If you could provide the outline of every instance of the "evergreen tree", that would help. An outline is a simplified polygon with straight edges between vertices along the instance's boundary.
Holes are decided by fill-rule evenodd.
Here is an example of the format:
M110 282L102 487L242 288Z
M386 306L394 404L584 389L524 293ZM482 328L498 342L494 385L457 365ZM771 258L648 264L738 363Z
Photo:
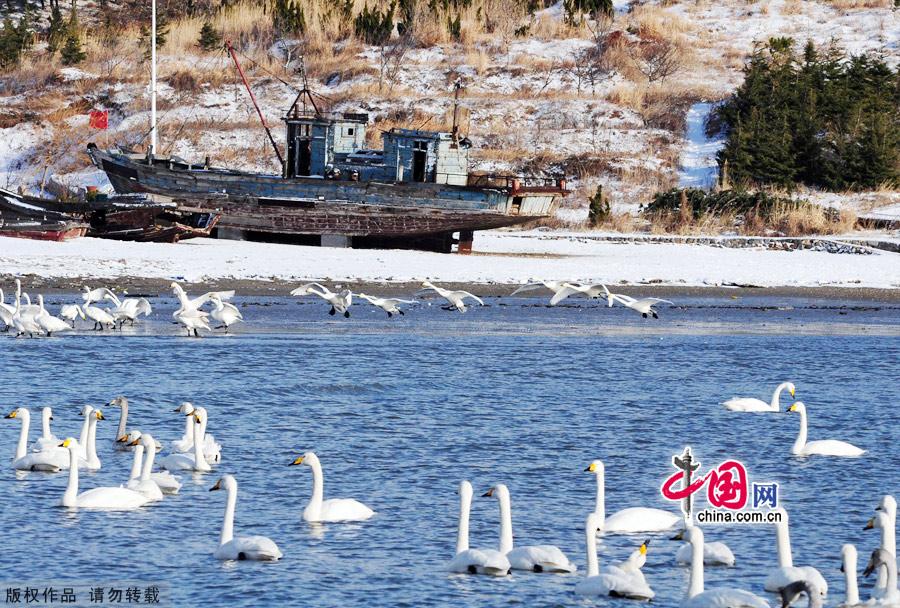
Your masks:
M51 55L57 52L64 43L67 36L67 27L64 21L59 5L59 0L50 0L51 9L49 21L48 40L48 51Z
M273 15L273 25L281 37L297 35L303 35L306 30L305 14L303 8L294 0L275 0Z
M598 185L595 194L589 200L589 210L588 221L591 227L595 227L599 226L609 219L611 213L611 209L608 200L604 195L602 185Z
M368 44L377 45L385 44L390 38L394 25L395 4L392 3L387 10L382 11L377 8L369 9L368 5L365 5L363 10L356 17L354 21L354 31L356 36Z
M81 44L80 35L80 27L78 22L76 9L74 0L73 1L69 18L66 28L66 36L64 45L61 51L61 59L63 64L67 66L78 64L83 61L86 57Z
M157 12L156 35L156 49L158 54L161 47L165 45L169 31L169 21L164 11ZM150 42L151 37L150 28L146 25L142 25L140 29L140 34L139 43L141 47L146 47L144 58L149 61L151 55Z
M207 21L202 26L198 43L201 48L205 51L212 51L222 47L222 37L217 30L213 27L211 23Z

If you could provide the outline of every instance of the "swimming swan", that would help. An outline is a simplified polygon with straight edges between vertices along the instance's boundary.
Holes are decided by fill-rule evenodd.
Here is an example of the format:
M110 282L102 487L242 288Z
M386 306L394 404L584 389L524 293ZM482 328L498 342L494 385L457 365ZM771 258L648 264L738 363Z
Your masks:
M807 441L807 415L805 405L798 401L791 405L787 412L800 412L800 430L796 440L793 445L791 451L794 456L824 455L829 456L856 457L863 455L865 451L849 443L836 440L825 440Z
M69 477L67 486L61 501L61 506L94 509L121 510L129 510L138 508L146 504L148 500L144 494L124 487L97 487L78 494L78 480L79 476L77 462L79 457L77 445L74 439L69 438L59 445L68 449L70 457Z
M738 412L776 412L780 411L780 395L787 388L792 398L795 397L795 387L793 383L789 382L783 382L777 386L772 395L770 404L755 398L741 398L735 397L724 402L722 404L727 410Z
M877 569L886 569L886 578L887 582L885 592L881 597L875 598L869 603L879 606L896 606L900 601L900 590L897 586L898 582L897 575L897 562L895 556L891 553L881 548L877 548L873 552L863 574L866 578Z
M149 434L143 434L132 442L133 447L135 447L134 463L140 463L146 451L147 458L143 460L139 475L135 476L134 465L132 468L132 474L126 486L130 489L138 491L145 495L149 501L156 501L164 499L161 489L151 477L151 472L156 451L154 439Z
M735 563L735 556L728 546L722 542L704 542L704 564L716 566L733 566ZM690 565L692 557L692 547L689 542L683 544L678 550L676 554L676 563L679 565ZM685 528L694 527L691 519L685 518Z
M61 440L51 432L51 422L53 421L52 410L50 407L42 407L42 435L32 444L31 452L38 452L50 449L59 450L58 446ZM63 451L67 459L67 452Z
M185 429L185 433L181 439L172 442L172 448L174 452L185 453L192 451L193 447L193 431L191 414L196 410L199 414L202 420L200 430L201 440L204 456L207 462L215 462L217 463L221 461L221 445L216 441L212 434L207 433L208 416L205 408L196 408L189 402L184 402L173 411L184 414L186 423Z
M620 570L615 568L599 570L596 542L596 533L603 519L597 512L592 512L587 517L585 527L585 535L587 566L587 574L585 578L578 582L575 588L575 592L582 595L597 596L609 596L640 600L648 600L653 598L655 594L643 579Z
M480 305L484 306L484 302L480 298L469 292L461 290L450 290L434 285L428 281L422 283L423 291L433 291L448 302L448 306L443 307L444 310L456 310L464 314L467 310L465 303L466 298L472 299Z
M170 471L190 470L200 472L210 472L211 468L204 456L202 448L201 431L201 426L202 420L200 415L196 410L190 415L194 421L193 425L194 441L192 454L178 453L169 455L160 459L160 466Z
M679 515L661 509L640 507L625 508L608 517L605 517L605 468L603 462L595 459L585 470L596 475L597 490L595 506L595 511L599 516L600 520L598 529L611 533L630 533L657 532L671 529L678 524L681 519Z
M220 537L219 545L213 554L216 559L225 560L241 560L274 561L280 559L283 555L275 543L267 537L261 536L233 537L233 525L238 486L236 480L230 475L223 475L209 491L225 490L227 494L225 512Z
M840 605L848 607L856 606L860 604L856 569L857 567L857 550L853 544L844 544L841 549L842 559L841 572L844 573L846 594L845 601Z
M49 472L57 472L66 467L68 455L60 452L54 448L38 451L28 452L28 438L30 427L30 411L21 407L14 410L5 416L6 419L17 419L21 420L20 432L12 467L17 470L23 470Z
M704 540L702 530L698 527L689 527L674 537L674 540L687 540L691 543L692 551L690 581L686 597L681 604L682 608L769 608L769 602L747 591L730 588L723 588L708 590L704 590L704 552L703 548Z
M810 566L794 567L790 539L788 514L781 506L776 510L780 515L780 520L775 524L778 562L778 568L766 578L764 585L765 591L776 592L793 582L800 580L805 580L818 590L821 596L827 596L828 584L818 570Z
M868 521L863 530L876 529L881 529L880 548L895 555L896 547L896 500L890 495L884 495L876 509L875 516ZM883 568L878 570L878 578L873 591L873 598L880 598L885 595L887 583L887 572Z
M507 557L512 569L539 572L564 573L571 573L576 571L576 567L558 547L550 545L537 545L514 548L511 515L511 502L508 488L503 484L497 484L485 493L483 497L494 497L499 501L500 519L500 533L499 552Z
M460 509L456 550L456 554L448 565L448 571L457 573L479 574L497 576L506 576L511 570L510 562L505 555L494 549L469 549L469 520L473 489L470 482L463 480L459 486Z
M308 522L364 521L374 516L374 511L362 503L354 499L344 499L340 498L323 500L323 474L320 462L315 453L307 452L290 463L292 466L299 465L306 465L312 469L313 479L313 489L311 498L303 513L303 519Z
M114 445L117 449L124 450L137 445L130 442L135 438L128 439L127 423L129 410L129 400L124 396L120 395L111 400L107 405L111 407L120 407L120 416L116 433L116 438ZM157 452L162 451L162 445L157 441L155 447Z
M155 482L163 494L177 494L182 486L179 480L180 478L165 470L150 473L150 479ZM133 463L132 472L129 479L139 478L141 474L143 457L136 457ZM130 443L138 440L142 437L142 433L138 430L131 430L121 441ZM134 448L136 453L139 447L143 456L143 449L139 442ZM158 446L159 442L154 439L154 444Z

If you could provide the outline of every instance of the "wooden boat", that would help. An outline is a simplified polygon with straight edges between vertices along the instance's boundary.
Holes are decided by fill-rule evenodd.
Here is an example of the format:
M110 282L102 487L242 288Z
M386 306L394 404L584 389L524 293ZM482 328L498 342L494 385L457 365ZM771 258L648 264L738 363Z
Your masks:
M89 228L87 223L76 218L71 217L65 214L28 204L19 195L0 189L0 236L31 239L35 240L64 241L85 236Z

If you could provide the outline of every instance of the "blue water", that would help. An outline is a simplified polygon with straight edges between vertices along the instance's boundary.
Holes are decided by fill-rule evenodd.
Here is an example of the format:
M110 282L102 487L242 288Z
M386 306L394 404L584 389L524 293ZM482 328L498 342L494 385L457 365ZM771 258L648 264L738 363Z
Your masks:
M596 457L606 461L607 512L638 505L668 508L659 495L659 483L672 472L670 457L689 443L706 467L731 457L744 461L753 479L780 482L782 504L789 510L795 564L817 566L830 583L829 606L843 599L839 546L855 542L864 564L879 535L862 529L881 495L900 491L898 456L900 388L900 309L890 306L797 299L684 299L684 307L662 309L660 321L642 319L630 311L583 304L549 310L537 299L488 299L489 306L462 315L422 306L390 321L380 311L354 305L352 319L330 318L321 302L244 297L245 324L230 335L188 340L169 322L173 301L157 298L151 320L117 334L85 331L55 339L17 340L0 336L0 394L4 408L53 406L57 436L78 435L82 404L101 405L120 393L131 398L129 426L151 432L164 443L182 436L182 419L170 411L183 399L209 409L209 429L223 445L222 463L211 474L184 477L182 493L134 513L72 512L57 506L67 474L16 473L0 468L0 501L5 525L0 526L0 578L4 585L41 587L50 582L87 586L129 581L160 585L164 602L174 606L348 606L622 605L620 600L581 600L572 590L585 569L583 522L594 501L594 477L582 471ZM471 537L473 547L497 544L498 504L479 495L500 481L511 489L516 542L558 544L581 569L571 577L518 573L503 580L446 574L455 546L459 480L467 477L475 485ZM792 415L728 413L718 402L735 395L768 398L775 383L793 380L810 413L810 438L843 438L870 451L861 460L821 458L798 462L789 452L800 421ZM728 584L763 594L762 582L775 561L774 529L760 526L706 527L706 539L727 541L739 561L733 569L706 568L707 588ZM208 490L224 472L235 474L239 487L235 533L270 535L286 555L278 564L222 563L213 558L226 497ZM312 487L310 469L287 465L306 450L315 450L324 465L326 497L355 497L378 511L368 523L310 526L300 518ZM687 571L673 564L679 543L651 534L646 573L660 606L676 606L686 589ZM81 475L81 489L125 482L131 456L111 449L119 411L108 407L97 431L102 471ZM601 564L623 559L645 537L605 536L600 543ZM20 422L0 419L0 450L13 454ZM872 584L860 582L864 599Z

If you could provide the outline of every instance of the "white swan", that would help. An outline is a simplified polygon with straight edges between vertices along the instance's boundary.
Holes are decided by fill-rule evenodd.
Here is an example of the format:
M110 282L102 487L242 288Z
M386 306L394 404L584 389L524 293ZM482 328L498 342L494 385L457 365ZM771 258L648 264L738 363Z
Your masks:
M183 435L180 439L172 441L171 444L173 451L181 453L191 451L193 444L193 419L191 418L194 408L190 402L182 402L179 407L174 409L174 413L180 413L184 415L185 426Z
M35 320L33 315L24 311L21 305L20 297L17 292L14 312L12 319L12 325L16 330L16 338L27 334L33 338L35 334L41 335L44 332Z
M112 302L114 306L109 312L119 323L120 329L126 320L127 320L131 326L140 314L147 316L153 312L149 302L146 298L126 298L122 301L111 291L107 290L103 298Z
M87 459L87 445L89 437L91 414L94 409L91 405L86 405L80 410L80 415L83 419L80 435L79 436L78 445L80 457L83 459Z
M60 446L69 449L70 462L68 483L60 504L65 507L78 508L117 510L129 510L139 508L148 502L147 497L141 493L124 487L98 487L78 494L79 475L77 463L79 457L77 443L73 438L67 438Z
M243 322L243 318L242 314L236 306L230 303L223 302L217 295L213 294L211 301L214 305L214 309L211 313L212 318L221 324L216 329L224 328L227 334L229 326L239 322Z
M52 410L49 406L42 408L42 435L32 445L31 452L39 452L51 449L57 449L60 441L51 431L51 422L53 421Z
M39 293L38 298L40 312L35 316L34 320L47 336L51 336L55 332L71 331L73 329L68 322L51 315L44 307L43 295Z
M880 548L894 555L896 550L896 502L892 496L886 494L880 502L876 510L875 516L868 521L864 529L877 529L881 530ZM880 598L884 596L887 585L887 573L885 569L879 569L877 581L873 593L873 598Z
M202 329L207 331L211 331L207 318L210 314L198 309L179 309L172 314L177 322L187 329L188 336L200 337L198 330Z
M150 479L155 482L163 494L177 494L181 487L180 478L165 470L150 473ZM143 455L143 449L139 442L143 434L138 430L132 430L121 440L129 443L138 441L137 445L133 448L136 452L140 446ZM130 479L140 476L142 467L142 458L136 458L132 468ZM157 447L160 443L154 439L154 443Z
M587 566L587 576L576 584L575 592L582 595L595 596L609 596L640 600L650 600L656 595L643 579L625 572L615 568L608 568L601 572L599 568L596 543L596 533L603 519L595 512L591 512L587 517L585 528L585 535Z
M595 475L597 487L596 493L595 510L600 519L598 529L608 533L630 533L657 532L671 529L681 521L681 517L677 514L661 509L641 507L635 507L623 509L608 517L605 516L605 468L603 462L599 460L595 460L584 470Z
M870 605L883 606L897 606L900 602L900 589L898 589L897 566L896 556L882 548L878 548L873 551L863 575L866 577L878 569L886 569L886 588L883 594L878 597L873 597L870 601Z
M114 317L106 310L92 304L86 304L81 308L87 318L94 322L94 330L102 331L106 325L109 329L114 328L116 321Z
M500 521L500 533L499 552L507 556L512 569L538 572L567 573L576 572L576 567L558 547L550 545L537 545L514 548L511 514L511 501L508 489L504 484L497 484L488 490L483 497L494 497L499 501Z
M814 588L808 581L802 580L798 580L778 590L780 596L782 601L782 608L787 608L803 594L808 598L807 608L823 608L823 601L821 596L816 593Z
M853 544L844 544L841 549L842 559L841 572L844 573L846 594L845 601L840 605L848 607L856 606L860 604L856 569L857 567L857 550Z
M555 293L564 288L567 283L566 281L542 280L532 280L520 286L509 295L511 297L527 291L532 291L540 289L545 289Z
M53 448L46 450L28 452L28 436L30 428L30 411L21 407L14 410L4 417L8 419L19 419L21 423L19 438L14 458L12 464L12 469L21 470L51 472L57 472L67 466L67 455Z
M91 471L96 471L101 469L102 465L96 450L96 428L98 421L106 419L101 410L91 408L87 415L88 422L87 431L87 438L85 442L84 459L83 463L79 465L80 468ZM77 444L76 447L80 454L81 449Z
M111 407L116 407L120 408L120 416L116 433L116 439L113 446L121 450L131 449L131 443L136 437L129 438L129 432L127 429L127 425L129 410L129 401L126 396L121 395L112 399L107 405ZM161 451L163 446L157 440L155 447L157 452Z
M736 560L734 555L730 548L723 542L704 542L704 564L716 566L733 566ZM692 547L690 543L684 543L678 550L676 554L676 563L679 565L690 565L692 557ZM693 527L692 519L685 517L685 528Z
M325 300L331 304L331 308L328 314L332 316L339 312L346 318L350 318L350 313L349 308L352 303L352 292L346 288L339 293L335 293L318 283L314 283L305 284L291 291L290 295L294 296L315 295Z
M590 299L595 299L600 297L601 293L605 292L605 287L602 285L586 285L566 282L556 291L549 304L553 306L573 295L582 295Z
M772 592L776 592L793 582L800 580L805 580L823 596L827 595L828 585L818 570L810 566L795 567L793 562L789 530L789 522L788 513L780 507L775 510L781 515L775 526L778 563L778 568L768 575L764 583L764 590Z
M211 468L204 456L202 448L202 440L201 429L202 419L200 413L195 410L191 415L193 422L193 434L194 438L193 449L193 453L189 454L183 453L178 453L172 454L160 459L160 466L170 471L190 470L200 472L210 472Z
M698 527L689 527L674 537L677 541L686 539L691 543L692 551L690 578L689 586L685 600L681 604L682 608L769 608L769 602L747 591L729 588L723 588L708 590L704 590L704 553L703 548L704 540L702 530Z
M435 285L428 281L422 283L423 291L432 291L449 302L447 306L443 307L444 310L456 310L462 313L466 313L467 309L465 303L466 298L472 299L483 306L484 302L478 297L468 291L458 290L449 290Z
M303 519L308 522L324 522L361 521L369 519L374 515L374 511L362 503L354 499L346 499L340 498L323 500L323 474L321 464L315 453L307 452L294 460L290 465L306 465L312 469L313 479L313 489L311 498L303 513Z
M151 473L156 450L155 443L152 437L148 434L143 434L132 442L135 448L134 463L140 463L146 451L146 459L144 459L140 470L139 475L135 475L134 466L132 468L132 473L126 487L140 492L146 496L149 501L158 501L163 499L163 493L161 489L151 477Z
M201 407L196 408L189 402L184 402L173 411L184 414L186 422L185 435L180 439L172 442L172 448L174 452L181 453L191 452L193 449L193 432L191 415L196 411L200 415L201 421L200 432L201 440L205 461L217 463L221 461L221 445L216 441L212 434L207 433L208 416L206 409Z
M638 299L622 294L611 293L605 286L602 286L608 301L608 306L611 307L617 302L641 314L644 319L651 315L655 319L659 318L658 313L654 308L655 304L664 303L674 305L674 303L668 300L653 297L649 297Z
M792 398L795 397L795 387L793 383L789 382L783 382L777 386L772 395L770 404L755 398L741 398L735 397L721 403L727 410L738 412L776 412L780 411L780 395L787 388Z
M79 316L82 320L86 319L85 315L81 307L77 304L65 304L60 307L59 316L69 322L74 329L76 320Z
M496 576L506 576L511 570L510 562L505 555L494 549L469 549L469 520L473 489L470 482L463 480L459 486L460 509L456 550L456 554L448 565L448 571L457 573L480 574Z
M99 302L104 298L107 293L112 293L108 289L103 287L94 289L90 289L88 286L83 286L82 297L83 305L87 306L95 302Z
M275 543L269 538L262 536L233 537L233 525L238 486L236 480L230 475L224 475L209 491L215 491L223 489L227 492L225 512L220 537L219 545L213 554L216 559L225 560L245 560L272 561L280 559L283 555Z
M804 403L798 401L791 405L787 412L798 412L800 416L800 428L797 438L792 447L791 451L794 456L824 455L829 456L856 457L863 455L865 451L849 443L836 440L825 440L807 441L807 413Z
M231 290L208 292L202 295L192 299L188 297L183 288L176 282L169 284L180 303L180 310L185 311L196 311L215 296L223 300L229 300L235 295L235 291Z
M396 298L381 298L361 293L357 296L363 299L386 312L389 318L396 314L403 315L405 314L403 310L399 308L399 304L415 304L415 301Z

